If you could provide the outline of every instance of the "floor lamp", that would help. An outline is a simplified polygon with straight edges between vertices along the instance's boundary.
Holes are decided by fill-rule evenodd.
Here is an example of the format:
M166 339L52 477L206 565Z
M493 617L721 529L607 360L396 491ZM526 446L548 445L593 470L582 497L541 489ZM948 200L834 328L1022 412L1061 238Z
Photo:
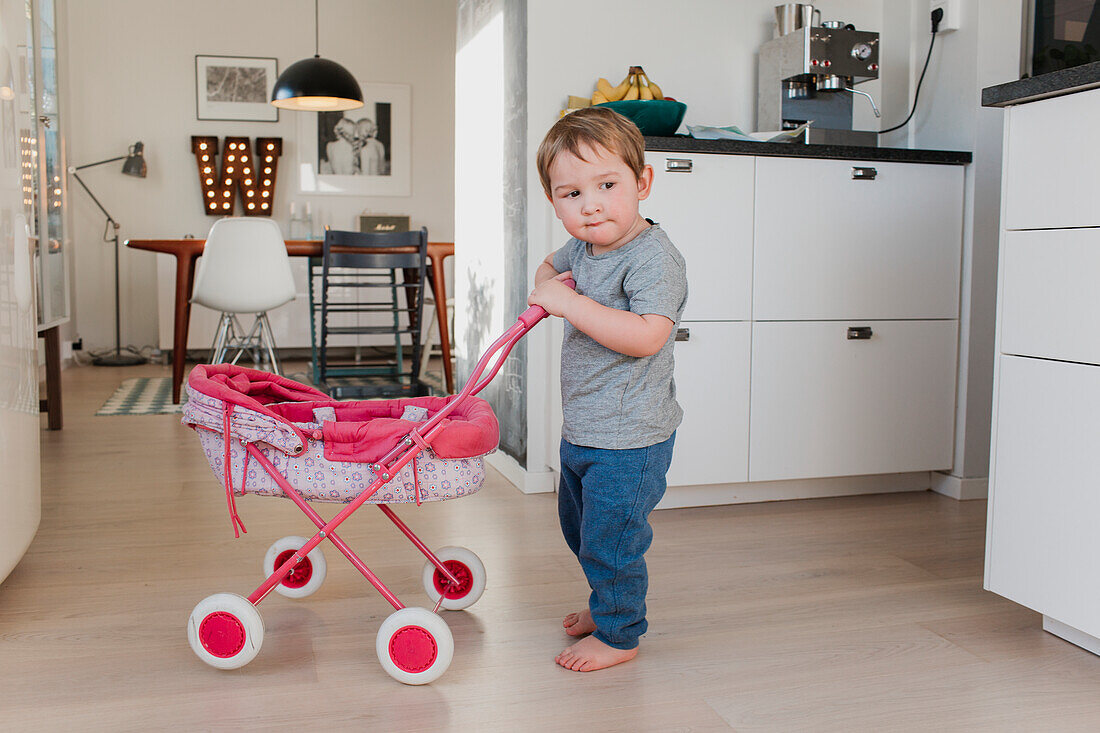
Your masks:
M76 171L125 159L121 173L142 178L147 176L147 168L143 153L143 143L139 141L130 146L127 155L115 157L97 162L69 168L71 175L87 193L106 218L104 241L113 241L114 255L115 326L116 345L113 353L93 359L94 365L115 366L131 366L146 363L146 359L131 350L124 354L121 347L120 322L119 225L78 175ZM113 236L108 236L113 228Z

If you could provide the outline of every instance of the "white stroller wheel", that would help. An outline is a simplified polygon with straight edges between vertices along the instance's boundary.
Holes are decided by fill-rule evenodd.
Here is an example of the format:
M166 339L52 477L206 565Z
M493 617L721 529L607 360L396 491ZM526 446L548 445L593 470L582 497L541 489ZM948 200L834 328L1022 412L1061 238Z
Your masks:
M190 646L197 656L209 665L221 669L236 669L244 666L257 656L263 641L264 629L262 619L254 605L245 598L231 593L217 593L204 599L197 604L190 617L187 630Z
M380 626L376 640L376 652L383 669L395 679L405 684L414 685L427 684L439 678L447 669L453 657L453 638L448 626L442 618L426 609L417 607L406 607L391 614Z
M321 548L317 546L306 555L275 588L276 592L288 598L304 598L314 593L324 582L327 572L327 564ZM295 552L305 545L308 539L297 536L287 536L278 540L270 546L263 560L263 570L265 578L270 576Z
M426 593L434 604L443 596L443 601L440 607L446 610L462 610L474 604L485 591L487 575L483 564L476 554L463 547L446 546L436 551L436 555L460 583L456 588L449 588L447 579L430 561L426 562L423 571L423 582Z

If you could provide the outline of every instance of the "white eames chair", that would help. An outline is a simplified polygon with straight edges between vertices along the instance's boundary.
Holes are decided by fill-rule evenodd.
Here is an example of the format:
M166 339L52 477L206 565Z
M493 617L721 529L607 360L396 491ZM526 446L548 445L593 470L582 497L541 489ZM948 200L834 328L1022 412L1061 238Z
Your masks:
M221 363L235 349L231 362L236 363L245 352L249 353L257 367L266 352L272 372L281 374L267 312L294 299L296 290L284 239L278 225L269 219L252 217L238 217L220 219L211 228L201 257L191 302L222 313L210 356L210 363ZM246 333L236 318L241 313L255 314L255 321Z

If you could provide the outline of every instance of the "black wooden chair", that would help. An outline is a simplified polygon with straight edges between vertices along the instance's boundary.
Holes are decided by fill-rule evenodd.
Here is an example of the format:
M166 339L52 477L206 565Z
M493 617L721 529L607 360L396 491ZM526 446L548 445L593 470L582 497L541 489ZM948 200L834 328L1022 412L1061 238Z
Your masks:
M416 231L381 234L334 230L326 230L318 278L311 267L311 296L314 342L314 381L334 398L419 396L430 393L428 387L420 382L420 325L422 321L427 260L427 230L423 228Z

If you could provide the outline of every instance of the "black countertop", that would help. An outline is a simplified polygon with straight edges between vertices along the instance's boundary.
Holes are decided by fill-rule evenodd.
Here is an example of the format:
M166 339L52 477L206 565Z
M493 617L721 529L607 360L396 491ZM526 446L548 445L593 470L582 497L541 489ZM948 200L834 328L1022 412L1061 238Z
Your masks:
M1003 107L1100 87L1100 61L1086 64L994 86L982 89L982 107Z
M750 142L730 140L704 140L686 136L658 137L647 136L645 140L647 152L709 153L779 157L791 157L866 161L953 164L965 164L973 161L971 152L817 144Z

